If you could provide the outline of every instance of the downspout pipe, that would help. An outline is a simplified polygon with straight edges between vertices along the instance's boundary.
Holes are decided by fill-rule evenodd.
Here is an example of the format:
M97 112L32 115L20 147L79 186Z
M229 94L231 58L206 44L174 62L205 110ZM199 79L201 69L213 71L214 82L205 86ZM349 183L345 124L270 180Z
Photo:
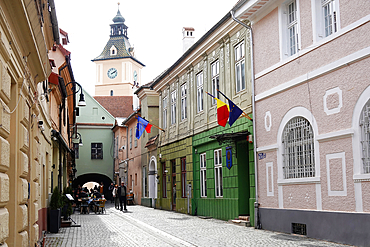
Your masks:
M255 221L254 219L256 229L261 229L261 225L260 224L258 215L259 215L258 191L258 178L257 161L257 157L256 130L256 120L255 115L256 117L255 110L256 112L255 103L255 82L254 61L254 49L253 34L251 26L248 25L237 19L234 14L236 12L233 10L231 10L230 13L233 20L249 30L250 36L250 44L251 50L250 48L251 60L251 72L252 76L251 80L252 88L252 101L253 131L254 156L254 160L255 180L255 196L256 194L255 203Z

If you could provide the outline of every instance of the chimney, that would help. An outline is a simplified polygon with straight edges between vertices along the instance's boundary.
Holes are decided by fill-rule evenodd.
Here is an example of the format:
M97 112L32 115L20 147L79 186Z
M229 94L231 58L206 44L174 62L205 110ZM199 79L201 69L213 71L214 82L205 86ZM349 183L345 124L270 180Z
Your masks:
M183 53L185 53L194 43L194 28L190 27L183 27L182 31L183 33Z

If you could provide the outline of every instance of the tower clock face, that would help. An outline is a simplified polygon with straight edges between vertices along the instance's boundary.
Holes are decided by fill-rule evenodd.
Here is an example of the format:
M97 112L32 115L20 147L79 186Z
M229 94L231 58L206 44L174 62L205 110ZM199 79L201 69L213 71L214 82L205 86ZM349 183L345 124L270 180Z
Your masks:
M110 79L114 79L117 75L118 73L116 68L110 68L107 73L107 74Z

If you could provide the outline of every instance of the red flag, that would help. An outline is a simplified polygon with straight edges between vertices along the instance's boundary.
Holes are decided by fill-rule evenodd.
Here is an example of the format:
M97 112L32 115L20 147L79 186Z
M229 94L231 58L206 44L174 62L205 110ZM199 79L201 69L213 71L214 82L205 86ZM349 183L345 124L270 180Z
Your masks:
M228 120L229 116L229 107L228 105L217 98L215 96L215 98L217 102L217 120L219 125L225 127L226 124Z
M151 129L152 125L148 123L146 127L145 128L146 132L149 133L151 132Z

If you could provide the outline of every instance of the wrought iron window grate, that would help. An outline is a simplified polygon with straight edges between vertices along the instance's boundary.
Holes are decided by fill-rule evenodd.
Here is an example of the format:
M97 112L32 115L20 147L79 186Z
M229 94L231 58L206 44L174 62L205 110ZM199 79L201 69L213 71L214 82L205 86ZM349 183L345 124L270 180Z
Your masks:
M289 121L283 132L283 138L284 152L283 156L284 160L283 170L284 178L287 179L294 178L315 177L314 148L314 137L311 125L305 118L300 117L296 117Z
M361 136L362 153L363 171L365 173L370 173L370 100L369 100L364 107L362 111L360 120Z
M292 233L295 234L303 235L307 235L306 224L296 223L292 223Z

